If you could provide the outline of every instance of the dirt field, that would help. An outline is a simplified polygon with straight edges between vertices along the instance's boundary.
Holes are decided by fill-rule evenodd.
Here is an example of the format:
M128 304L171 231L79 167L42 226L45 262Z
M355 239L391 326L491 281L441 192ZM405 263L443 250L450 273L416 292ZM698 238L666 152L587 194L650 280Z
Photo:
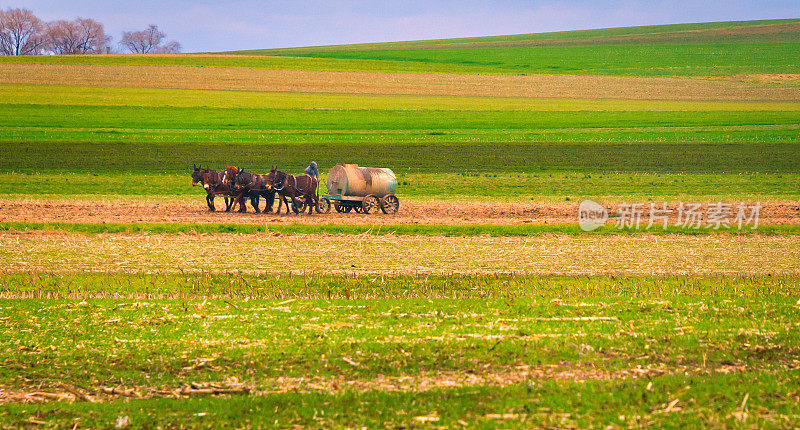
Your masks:
M474 202L403 200L399 212L393 215L338 214L333 209L331 214L297 215L255 214L248 203L248 213L209 212L202 197L198 196L197 200L172 202L123 201L103 200L98 201L72 200L10 199L0 200L0 222L134 223L226 223L249 224L273 223L338 224L464 224L468 223L489 224L573 224L577 222L578 203L538 203ZM760 224L800 224L800 202L762 202ZM218 209L224 208L224 202L218 197L216 204ZM645 205L644 216L649 215L649 206ZM616 205L610 205L612 211L616 210Z
M550 75L473 75L307 71L254 69L102 65L18 65L2 64L0 68L0 83L39 84L43 82L53 85L231 90L252 91L279 91L319 93L453 95L508 97L547 97L668 100L795 101L800 100L800 88L784 87L768 87L753 80L742 78L717 80L695 79Z

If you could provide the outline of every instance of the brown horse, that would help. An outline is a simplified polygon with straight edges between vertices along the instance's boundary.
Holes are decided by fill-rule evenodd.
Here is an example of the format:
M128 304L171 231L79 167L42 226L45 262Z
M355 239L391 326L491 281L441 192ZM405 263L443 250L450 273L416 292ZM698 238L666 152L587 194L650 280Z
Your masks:
M275 193L269 189L266 185L267 180L265 175L252 174L234 166L228 166L223 176L223 180L231 189L240 205L240 212L245 212L244 207L244 201L245 197L249 197L252 205L257 213L259 213L259 198L263 196L267 203L264 212L271 212Z
M274 165L267 176L268 185L271 189L278 193L281 198L279 201L279 205L277 213L280 213L282 203L285 203L287 207L287 213L289 213L289 206L286 197L291 198L293 211L299 215L299 206L303 203L308 204L309 214L312 214L314 209L318 203L317 189L318 187L318 180L306 174L297 176L285 174L284 172L278 171ZM297 198L302 197L302 202Z
M215 211L214 199L216 195L223 195L226 203L226 212L230 211L235 202L232 196L231 191L228 185L223 183L223 173L208 168L204 169L195 165L192 175L192 185L196 186L199 182L207 192L206 198L209 211Z

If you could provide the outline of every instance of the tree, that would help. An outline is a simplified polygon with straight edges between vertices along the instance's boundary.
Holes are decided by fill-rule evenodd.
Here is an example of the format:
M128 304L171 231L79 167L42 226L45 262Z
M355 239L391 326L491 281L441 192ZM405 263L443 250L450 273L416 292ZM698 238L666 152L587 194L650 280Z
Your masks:
M132 53L144 54L149 53L175 53L180 52L181 47L179 43L175 41L171 41L163 45L162 44L167 35L161 31L154 25L150 25L147 29L136 32L124 32L120 44Z
M104 53L109 46L111 39L112 38L105 33L103 24L91 19L78 18L74 21L80 31L80 40L79 47L82 54L99 54Z
M91 19L78 18L73 21L60 20L49 23L47 27L47 36L48 48L52 53L61 55L78 54L96 54L105 52L107 46L111 39L110 37L106 35L102 24Z
M180 53L182 48L179 42L173 40L164 45L160 47L155 51L158 53L164 53L168 54L173 53Z
M46 43L46 38L44 32L44 26L40 20L28 9L17 9L0 10L0 54L7 55L35 55L39 54L44 50Z

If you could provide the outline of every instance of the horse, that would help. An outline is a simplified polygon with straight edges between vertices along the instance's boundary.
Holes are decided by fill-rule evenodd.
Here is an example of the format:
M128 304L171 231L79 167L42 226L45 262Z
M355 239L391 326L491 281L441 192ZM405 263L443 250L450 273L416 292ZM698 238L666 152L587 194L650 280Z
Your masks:
M223 177L222 173L208 168L204 169L195 165L194 164L192 176L192 186L196 186L199 182L207 192L206 198L209 211L215 211L214 199L217 194L223 194L226 205L226 212L230 211L235 202L231 195L229 186L222 181Z
M271 212L275 193L266 187L266 175L258 175L247 172L234 166L228 166L225 171L223 179L230 187L236 196L236 200L240 203L240 212L244 212L244 200L245 196L249 197L256 213L260 213L259 206L259 197L264 197L267 203L264 212L266 213Z
M318 180L306 174L297 176L287 174L277 170L274 165L267 176L267 185L281 196L277 213L280 213L282 203L286 203L288 215L289 207L286 197L292 198L292 208L297 215L301 212L298 209L300 202L296 199L302 196L306 205L307 203L309 210L308 214L312 214L314 209L318 203L317 189L318 187Z

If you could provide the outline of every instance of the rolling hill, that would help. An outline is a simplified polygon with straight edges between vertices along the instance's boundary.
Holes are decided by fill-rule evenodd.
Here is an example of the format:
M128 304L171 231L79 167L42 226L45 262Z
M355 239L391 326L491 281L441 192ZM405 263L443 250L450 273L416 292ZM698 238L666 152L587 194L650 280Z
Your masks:
M800 71L800 19L664 25L501 36L328 46L240 51L232 51L227 54L301 57L325 59L373 60L447 65L460 72L477 68L484 72L507 73L585 74L643 76L726 76L740 74L796 73Z

